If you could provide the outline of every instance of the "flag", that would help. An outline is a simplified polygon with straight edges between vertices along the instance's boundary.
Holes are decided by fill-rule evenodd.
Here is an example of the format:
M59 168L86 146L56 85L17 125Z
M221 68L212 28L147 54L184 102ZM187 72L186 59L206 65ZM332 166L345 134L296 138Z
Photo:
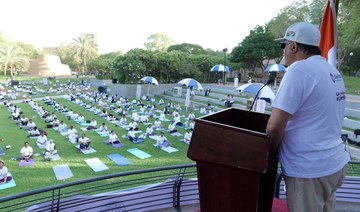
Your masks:
M320 44L320 48L322 52L322 56L326 58L327 60L332 66L336 67L336 40L337 36L336 23L336 14L335 5L333 0L328 0L328 2L325 10L320 29L321 37Z

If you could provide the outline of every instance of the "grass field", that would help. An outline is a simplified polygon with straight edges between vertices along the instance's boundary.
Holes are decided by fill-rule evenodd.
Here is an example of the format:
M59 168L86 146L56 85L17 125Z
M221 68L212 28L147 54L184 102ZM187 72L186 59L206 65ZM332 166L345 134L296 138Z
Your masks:
M28 104L22 103L16 105L18 105L22 110L26 116L33 119L37 126L46 130L48 134L48 139L53 139L57 146L61 160L57 161L45 161L42 155L35 157L36 162L34 166L22 167L18 167L18 160L14 161L10 159L19 156L20 149L23 145L24 141L28 141L33 148L35 153L41 154L42 150L37 147L35 143L36 140L26 138L28 133L24 129L19 129L19 125L9 118L10 114L5 106L1 105L0 112L0 128L3 129L1 137L5 138L4 142L0 143L0 147L4 148L7 145L11 145L11 149L6 150L6 155L1 157L12 174L16 182L17 186L9 189L2 190L0 196L5 196L21 192L28 191L66 182L108 174L126 171L180 164L193 163L186 156L188 145L179 141L180 137L174 137L168 134L165 135L179 151L171 154L153 147L155 140L146 138L144 143L136 144L121 138L121 141L126 145L119 149L114 148L108 145L103 142L104 138L92 131L86 131L86 136L92 140L91 146L96 150L96 153L85 155L79 152L69 140L52 129L46 129L46 124ZM95 117L99 125L104 121L109 129L114 129L120 136L127 133L123 128L117 127L113 124L72 102L65 99L58 99L57 102L72 109L75 112L82 113L87 121ZM74 177L61 181L56 180L52 167L61 164L68 164L73 172ZM95 173L83 160L97 157L111 169ZM118 153L131 160L131 165L119 167L107 157L107 154ZM80 125L71 120L67 120L65 116L43 102L38 102L50 112L55 112L59 120L63 120L68 126L73 125L81 134ZM129 153L125 150L136 147L148 153L153 157L146 159L140 160ZM138 124L140 129L145 132L146 126L142 124ZM185 129L178 128L179 133L184 134ZM167 127L168 123L163 122L163 126ZM154 117L149 121L154 123Z

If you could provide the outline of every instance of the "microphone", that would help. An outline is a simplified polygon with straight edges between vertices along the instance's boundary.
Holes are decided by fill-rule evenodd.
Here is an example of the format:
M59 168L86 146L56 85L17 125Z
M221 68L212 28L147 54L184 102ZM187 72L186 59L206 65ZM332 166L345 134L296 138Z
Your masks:
M265 84L259 89L254 99L254 100L251 105L249 110L248 111L247 116L252 109L256 100L258 97L261 91L266 85L271 84L275 81L274 80L273 78L269 78Z

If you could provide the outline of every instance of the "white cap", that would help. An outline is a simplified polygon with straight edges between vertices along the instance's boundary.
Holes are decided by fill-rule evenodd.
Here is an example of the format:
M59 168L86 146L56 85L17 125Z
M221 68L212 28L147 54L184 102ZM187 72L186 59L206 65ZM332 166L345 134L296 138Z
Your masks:
M320 39L320 32L318 28L312 24L305 22L301 22L292 25L288 27L283 38L279 38L275 40L281 43L285 43L291 41L291 42L295 42L307 45L319 47Z

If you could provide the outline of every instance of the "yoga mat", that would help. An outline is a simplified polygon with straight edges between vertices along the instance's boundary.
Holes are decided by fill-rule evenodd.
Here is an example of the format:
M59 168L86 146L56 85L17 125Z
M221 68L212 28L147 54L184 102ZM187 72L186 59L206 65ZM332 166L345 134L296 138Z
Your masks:
M98 132L96 133L102 137L108 137L110 133L111 132Z
M163 151L167 151L165 152L171 153L179 151L179 150L173 147L169 146L161 148Z
M91 147L89 148L91 149L86 150L80 149L80 145L76 145L75 147L79 149L83 154L88 154L96 152L96 150Z
M29 161L21 160L20 161L18 165L21 166L29 166L34 165L35 162L33 158L32 157Z
M44 155L44 157L46 160L48 156L49 157L51 158L51 162L52 161L60 160L61 159L59 155L60 154L53 154L55 155L47 156Z
M153 135L151 136L148 137L154 140L156 140L161 136L157 135Z
M166 146L168 147L163 147L160 149L166 152L171 153L179 151L179 150L170 146ZM154 146L155 147L157 148L155 143Z
M119 166L129 165L131 163L128 159L117 153L115 153L113 154L107 155L108 158L114 162Z
M116 124L121 123L118 121L110 121L111 123Z
M67 164L63 164L61 165L53 166L53 170L56 178L58 180L62 180L70 178L74 176L70 169L70 168Z
M136 134L141 133L143 132L140 130L138 130L133 132Z
M15 187L16 185L15 180L14 182L14 178L11 179L11 180L6 183L2 184L0 184L0 190L6 189L8 188ZM12 176L10 172L8 172L7 176L8 174L8 176Z
M151 155L143 151L138 149L139 148L131 148L133 149L128 149L127 151L140 159L145 159L151 157Z
M175 137L184 135L178 132L175 132L170 134Z
M80 126L90 126L90 123L82 122L78 124L82 125Z
M87 128L83 127L79 128L83 131L87 131Z
M125 145L122 143L116 143L111 145L115 148L120 148ZM106 144L110 144L109 141L110 140L104 140L104 141Z
M0 156L1 156L5 155L5 151L1 148L0 149Z
M70 142L74 144L77 143L76 140L77 139L69 139Z
M93 158L89 159L83 160L94 170L92 171L97 172L109 169L109 167L107 167L104 163L99 160L101 159L96 158Z
M119 125L120 127L124 129L128 129L129 127L129 125Z
M61 135L66 136L68 135L67 131L63 132L60 132Z

